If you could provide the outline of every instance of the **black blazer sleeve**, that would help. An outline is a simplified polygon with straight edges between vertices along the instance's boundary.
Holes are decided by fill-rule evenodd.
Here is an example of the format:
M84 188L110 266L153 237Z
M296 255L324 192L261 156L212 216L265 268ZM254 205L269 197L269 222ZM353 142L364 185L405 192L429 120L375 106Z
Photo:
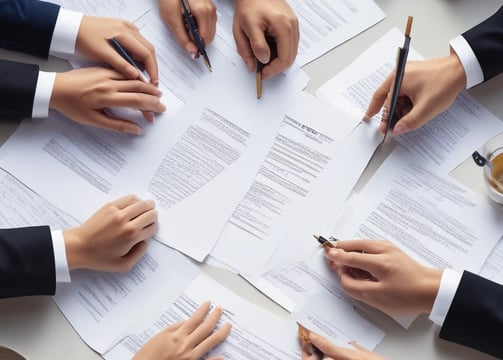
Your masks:
M36 65L12 62L0 59L0 119L14 119L31 118L32 114L33 104L36 86L38 79L39 67Z
M464 33L463 36L467 41L474 52L482 69L484 77L484 81L486 81L502 72L503 72L503 7L501 7L495 14L478 25Z
M48 57L51 42L60 6L43 1L33 0L0 0L0 46L9 50L20 51L42 57Z
M39 227L31 227L12 229L0 229L0 298L13 297L31 295L54 295L56 286L55 275L55 262L51 234L48 226L41 226Z
M444 339L471 347L500 358L503 358L503 285L501 285L469 272L465 271L462 276L461 280L440 332L439 336Z

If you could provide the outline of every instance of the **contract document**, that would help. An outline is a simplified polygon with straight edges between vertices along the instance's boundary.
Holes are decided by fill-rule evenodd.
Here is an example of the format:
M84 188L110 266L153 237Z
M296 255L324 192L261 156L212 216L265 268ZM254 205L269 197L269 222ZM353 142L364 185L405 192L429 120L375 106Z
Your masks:
M244 360L249 359L274 360L295 359L300 358L300 348L297 336L297 326L291 322L276 317L264 311L236 295L204 274L200 274L172 304L167 303L156 308L150 308L150 312L137 323L131 327L129 333L113 348L104 354L105 359L110 360L130 358L154 335L163 328L187 318L195 311L200 304L210 298L215 306L221 306L224 310L222 317L217 326L229 321L232 325L232 329L230 334L224 342L210 351L207 356L217 356L226 359ZM374 326L364 320L354 313L347 314L342 318L337 318L335 314L341 314L333 306L329 306L327 298L326 306L319 307L314 311L310 311L308 317L315 323L327 323L333 320L332 328L344 329L344 336L350 339L360 341L373 349L382 339L383 333ZM340 330L336 334L331 334L330 339L338 339L341 344L341 334Z
M394 243L416 260L430 266L440 268L452 268L458 270L469 270L477 274L503 233L503 209L494 204L486 197L470 190L449 176L439 174L435 166L411 154L401 147L397 147L381 166L364 188L349 205L348 211L337 220L332 232L336 237L343 238L385 239Z
M333 171L334 164L341 156L344 140L359 123L359 119L350 116L343 111L322 102L313 96L303 92L296 96L287 112L282 124L268 153L263 160L252 184L231 216L211 253L213 257L241 273L258 275L264 272L264 267L279 245L300 212L306 201L310 201L310 193L321 177L326 177L328 171ZM359 176L352 176L348 172L347 176L355 181ZM349 191L352 186L343 186L342 189ZM356 171L362 167L355 166ZM340 196L346 197L349 193Z
M257 101L254 87L245 81L234 81L244 75L231 65L213 72L214 77L203 79L190 103L173 117L167 115L159 116L153 124L145 127L141 137L106 131L77 124L55 113L51 117L32 128L23 126L9 141L10 151L1 159L2 165L42 196L82 221L105 203L127 193L154 198L158 205L160 229L156 238L201 262L210 252L229 217L249 187L272 143L291 99L305 86L307 79L302 71L279 76L268 83L268 95ZM191 232L192 242L186 239L188 228ZM233 101L229 102L228 93L234 93ZM55 186L55 179L63 179ZM226 91L214 91L219 87Z
M414 131L393 138L399 143L416 155L438 166L444 173L448 173L468 157L486 141L495 134L503 131L503 122L482 106L467 93L463 92L458 97L451 107L424 126ZM396 49L403 44L403 34L396 28L389 32L365 51L350 65L340 73L328 81L318 89L317 95L328 102L342 107L360 117L364 115L374 92L391 72L395 65L396 60L394 56ZM412 47L409 52L409 60L418 60L423 59ZM381 114L374 116L374 121L380 121Z

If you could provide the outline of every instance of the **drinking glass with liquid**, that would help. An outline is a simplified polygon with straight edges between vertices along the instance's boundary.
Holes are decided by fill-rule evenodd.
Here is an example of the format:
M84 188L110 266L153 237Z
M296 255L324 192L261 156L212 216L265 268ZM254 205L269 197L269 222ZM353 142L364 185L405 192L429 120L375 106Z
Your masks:
M489 140L482 148L483 156L487 159L487 163L484 167L484 180L489 197L496 202L503 205L503 133L500 133Z

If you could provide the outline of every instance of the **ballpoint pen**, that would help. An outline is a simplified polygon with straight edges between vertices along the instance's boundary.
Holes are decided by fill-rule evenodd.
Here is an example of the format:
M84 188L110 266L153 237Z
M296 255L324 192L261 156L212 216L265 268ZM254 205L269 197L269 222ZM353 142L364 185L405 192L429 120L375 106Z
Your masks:
M264 63L260 62L257 58L256 75L256 91L257 99L260 99L262 94L262 71L265 66L270 63L273 59L277 57L277 46L274 38L271 36L266 35L266 40L268 45L270 49L270 58L268 63Z
M313 355L315 355L318 360L320 360L324 358L324 354L321 350L311 343L310 336L311 331L307 328L298 322L297 321L298 329L298 334L301 341L303 347L306 345L310 346L313 353Z
M398 120L395 115L395 112L399 93L404 74L405 66L406 65L409 48L411 37L410 39L410 34L412 23L413 17L409 15L408 19L405 32L405 37L403 47L398 49L396 71L393 88L388 111L388 117L386 126L386 130L382 142L384 142L389 131L393 129L395 125Z
M111 46L115 49L118 54L130 64L137 69L144 78L141 79L147 82L151 81L148 75L141 67L132 57L121 45L115 38L109 38L107 40Z
M330 241L337 241L337 239L333 237L329 237L329 239L327 239L320 235L314 235L313 233L313 236L323 247L328 248L335 248L335 245Z
M192 39L195 43L201 56L203 57L203 60L210 73L212 69L210 61L206 51L204 42L199 33L199 29L195 18L192 14L187 0L181 0L182 5L183 9L183 15L185 20L185 24L190 35Z

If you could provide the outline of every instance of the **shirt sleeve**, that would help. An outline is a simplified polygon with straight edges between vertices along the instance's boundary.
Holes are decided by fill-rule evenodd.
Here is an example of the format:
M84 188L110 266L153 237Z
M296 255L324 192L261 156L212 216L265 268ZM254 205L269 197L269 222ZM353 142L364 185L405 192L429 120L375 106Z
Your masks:
M37 83L34 98L32 112L32 118L44 118L48 116L49 106L50 101L55 80L56 73L52 72L47 72L39 71Z
M56 282L71 282L70 272L69 271L64 240L62 230L55 231L51 231L54 252L55 266Z
M467 81L466 89L468 89L483 82L484 80L484 75L482 69L474 52L464 37L461 35L450 41L450 46L456 53L461 62L464 69Z
M82 13L61 8L58 15L54 30L49 52L52 55L63 57L66 55L74 55L75 53L76 42L79 29L83 15Z
M462 274L450 269L445 269L443 272L439 289L433 305L432 310L429 317L436 325L442 326L444 321L452 302L455 295L461 279Z

